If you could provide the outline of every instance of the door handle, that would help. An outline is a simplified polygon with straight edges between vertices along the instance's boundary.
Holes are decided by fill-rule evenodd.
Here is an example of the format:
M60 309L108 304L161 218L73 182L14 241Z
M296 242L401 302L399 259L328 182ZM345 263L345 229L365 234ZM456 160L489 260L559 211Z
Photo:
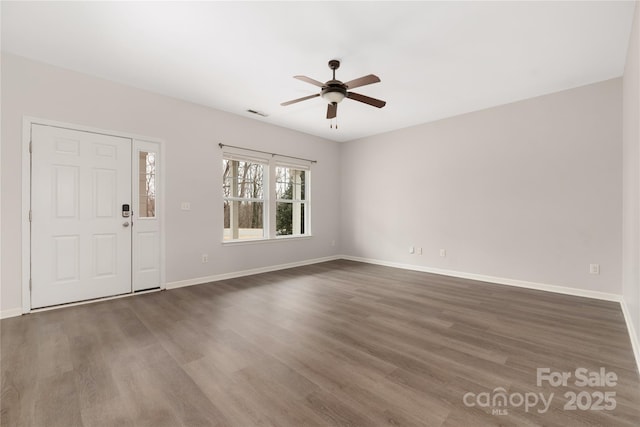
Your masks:
M123 227L129 227L130 223L129 225L129 222L125 222L121 225L123 225Z

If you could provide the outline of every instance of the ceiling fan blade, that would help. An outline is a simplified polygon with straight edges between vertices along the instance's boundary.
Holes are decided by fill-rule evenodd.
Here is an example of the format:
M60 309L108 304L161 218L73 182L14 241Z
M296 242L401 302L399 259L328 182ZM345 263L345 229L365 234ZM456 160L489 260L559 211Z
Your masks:
M281 106L286 106L299 102L310 99L316 97L320 96L320 94L313 94L315 95L311 95L300 98L285 102L281 103Z
M348 89L352 89L354 88L379 82L381 81L380 78L372 74L365 76L350 81L345 83Z
M347 97L354 100L379 108L385 107L386 103L387 102L377 99L373 98L356 93L352 92L348 92Z
M305 76L297 75L298 76L294 76L294 78L300 80L314 85L322 88L323 86L324 88L325 84L311 78Z
M336 118L337 114L337 104L335 103L332 103L328 104L327 114L326 118L329 119L331 119Z

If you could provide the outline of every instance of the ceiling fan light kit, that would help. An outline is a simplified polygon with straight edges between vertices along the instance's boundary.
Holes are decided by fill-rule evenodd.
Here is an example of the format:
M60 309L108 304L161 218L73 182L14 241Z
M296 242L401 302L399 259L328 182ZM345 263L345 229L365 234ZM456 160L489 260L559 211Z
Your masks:
M340 103L346 96L346 91L342 90L338 88L329 88L325 90L324 89L321 96L330 103Z
M321 93L312 95L281 103L285 106L320 96L328 103L326 119L335 119L337 115L337 104L341 102L344 98L349 98L379 108L385 107L386 102L381 100L369 97L353 92L347 90L375 83L380 82L379 78L372 74L365 76L343 83L335 78L335 72L340 66L340 60L330 60L328 64L333 73L333 79L323 83L305 76L293 76L297 79L312 84L321 88Z

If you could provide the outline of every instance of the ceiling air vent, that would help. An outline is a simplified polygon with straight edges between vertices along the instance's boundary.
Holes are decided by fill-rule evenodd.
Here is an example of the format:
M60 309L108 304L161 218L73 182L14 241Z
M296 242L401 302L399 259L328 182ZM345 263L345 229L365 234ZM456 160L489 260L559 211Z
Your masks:
M248 109L247 112L258 115L263 117L267 117L269 116L265 113L251 109Z

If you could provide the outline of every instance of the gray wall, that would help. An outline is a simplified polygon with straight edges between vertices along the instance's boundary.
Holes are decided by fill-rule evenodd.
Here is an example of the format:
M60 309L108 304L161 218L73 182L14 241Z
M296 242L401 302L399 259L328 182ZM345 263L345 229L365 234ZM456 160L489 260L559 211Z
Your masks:
M339 252L339 246L331 246L331 242L339 240L338 207L339 177L337 171L339 144L319 138L226 113L13 56L2 54L2 180L2 219L1 240L2 248L1 307L3 311L21 307L21 150L23 115L160 138L166 142L166 193L167 281L172 282L335 255ZM222 246L222 230L221 151L218 146L219 142L319 160L312 168L312 196L313 238L249 245ZM191 211L180 211L180 201L191 201ZM201 253L209 253L209 264L201 264Z
M640 341L640 120L640 18L640 8L637 3L634 18L623 81L623 218L623 296L638 341ZM636 353L640 352L638 347Z
M595 84L345 143L341 152L343 189L341 214L343 253L347 255L426 267L617 294L621 294L621 160L622 138L621 131L622 79L615 79ZM589 263L600 263L601 275L589 275ZM423 255L407 253L409 246L423 247ZM441 247L447 250L447 257L439 257Z

